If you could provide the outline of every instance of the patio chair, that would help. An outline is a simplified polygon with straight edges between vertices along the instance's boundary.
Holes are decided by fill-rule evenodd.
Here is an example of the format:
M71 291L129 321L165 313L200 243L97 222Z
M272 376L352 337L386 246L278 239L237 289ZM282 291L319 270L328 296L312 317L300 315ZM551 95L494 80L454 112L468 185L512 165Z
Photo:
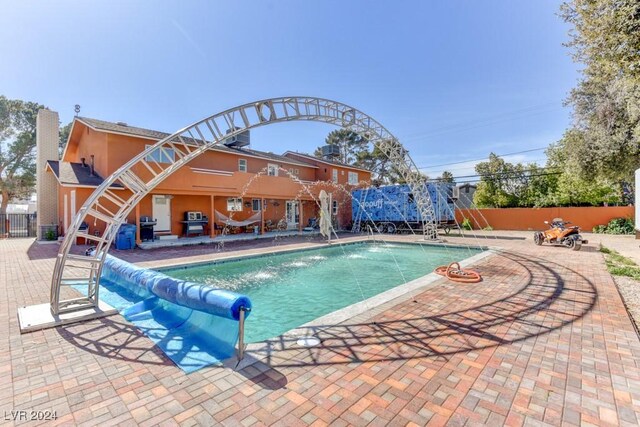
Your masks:
M308 223L306 227L305 226L304 231L314 231L315 229L319 229L319 226L318 219L314 217L308 219Z
M266 220L265 223L265 230L268 231L272 231L276 229L276 225L274 224L272 220Z

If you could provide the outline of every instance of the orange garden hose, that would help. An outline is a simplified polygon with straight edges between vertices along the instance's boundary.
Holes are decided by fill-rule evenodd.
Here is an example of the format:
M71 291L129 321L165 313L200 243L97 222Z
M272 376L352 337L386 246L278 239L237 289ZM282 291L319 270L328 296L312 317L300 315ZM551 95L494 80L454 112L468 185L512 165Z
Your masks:
M458 262L453 262L446 266L440 266L435 269L434 272L440 275L447 277L449 280L460 283L476 283L482 281L482 278L480 274L472 270L466 269L461 268Z

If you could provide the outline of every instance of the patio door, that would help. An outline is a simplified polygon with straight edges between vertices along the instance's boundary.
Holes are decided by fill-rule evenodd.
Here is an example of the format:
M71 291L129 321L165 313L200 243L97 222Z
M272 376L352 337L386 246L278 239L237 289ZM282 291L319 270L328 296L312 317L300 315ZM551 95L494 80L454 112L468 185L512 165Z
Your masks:
M153 195L152 207L153 211L153 217L157 222L157 223L154 229L155 232L171 232L171 200L170 196L160 195Z
M299 201L286 201L286 213L287 229L294 229L297 227L299 220L299 213L300 215L299 206Z

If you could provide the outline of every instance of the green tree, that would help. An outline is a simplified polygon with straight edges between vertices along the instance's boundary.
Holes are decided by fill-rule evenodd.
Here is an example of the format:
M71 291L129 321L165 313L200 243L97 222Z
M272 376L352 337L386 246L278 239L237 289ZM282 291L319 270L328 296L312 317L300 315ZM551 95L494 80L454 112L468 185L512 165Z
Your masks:
M330 145L337 146L339 150L339 155L336 160L342 163L347 164L354 165L358 162L360 153L368 150L369 141L359 134L347 129L337 129L329 133L325 140L325 145ZM314 156L321 158L322 156L322 151L320 146L314 152Z
M476 172L480 176L480 181L477 186L474 196L474 203L480 207L515 207L520 205L520 200L526 191L526 178L525 167L521 164L511 164L495 154L491 153L488 161L478 163L475 168Z
M570 32L571 39L568 45L572 50L575 61L583 64L582 78L568 98L568 102L573 108L575 122L562 139L561 146L575 171L586 180L611 180L632 182L634 170L640 167L640 64L638 53L640 49L640 3L636 0L572 0L564 3L561 8L561 16L575 28Z
M451 183L455 183L455 180L453 174L449 171L444 170L439 180L442 182Z
M32 193L35 185L35 157L36 135L36 119L38 110L45 107L37 103L18 100L10 100L4 96L0 96L0 192L2 199L0 206L0 213L5 214L8 203L13 199L19 197L25 197Z
M554 193L557 188L558 175L562 173L551 167L543 168L534 163L526 165L527 172L525 176L526 184L525 189L520 198L518 205L522 207L535 207L547 206L549 195Z
M578 160L570 154L571 149L566 147L576 136L576 131L570 130L558 143L551 145L547 151L547 170L558 171L552 175L547 176L549 187L546 195L540 195L536 204L540 206L598 206L605 203L612 204L618 204L622 202L621 192L618 184L613 179L599 176L589 178L585 178L576 164Z
M66 125L60 128L59 145L59 157L61 158L67 143L73 122L71 122Z
M341 162L368 170L372 172L372 183L375 185L380 185L396 183L402 183L403 180L399 171L380 147L371 143L364 137L354 132L347 129L339 129L331 132L325 139L325 145L334 145L339 147L339 154L337 160ZM322 147L318 147L314 152L314 156L322 159Z

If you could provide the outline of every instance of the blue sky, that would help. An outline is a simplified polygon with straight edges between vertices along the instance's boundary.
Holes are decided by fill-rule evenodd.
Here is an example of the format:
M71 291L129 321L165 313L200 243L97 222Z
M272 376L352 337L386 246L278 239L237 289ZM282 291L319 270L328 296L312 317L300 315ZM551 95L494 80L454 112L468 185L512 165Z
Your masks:
M180 2L158 1L0 1L0 95L39 102L60 113L63 125L72 119L74 104L82 105L81 115L171 132L221 110L258 99L277 96L306 95L334 99L355 106L383 123L409 150L416 163L432 176L447 168L457 176L472 174L474 161L443 167L434 165L484 158L491 151L502 154L543 147L559 139L570 122L570 110L561 104L580 76L566 46L568 26L557 16L559 1L391 1L188 1ZM276 152L294 150L310 152L322 143L331 126L314 123L289 123L264 127L252 132L252 148ZM544 160L543 150L508 157L516 161Z

